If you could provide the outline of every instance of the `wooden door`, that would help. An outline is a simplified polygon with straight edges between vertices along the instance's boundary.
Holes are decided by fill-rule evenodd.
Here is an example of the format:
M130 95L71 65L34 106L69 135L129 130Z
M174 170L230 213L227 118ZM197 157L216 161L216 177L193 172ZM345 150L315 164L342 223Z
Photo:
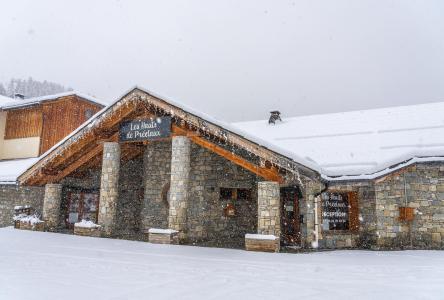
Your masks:
M298 198L299 191L297 187L287 187L285 188L281 188L280 192L281 194L281 231L282 243L285 245L292 245L296 246L300 245L301 240L300 225L299 202L299 196Z

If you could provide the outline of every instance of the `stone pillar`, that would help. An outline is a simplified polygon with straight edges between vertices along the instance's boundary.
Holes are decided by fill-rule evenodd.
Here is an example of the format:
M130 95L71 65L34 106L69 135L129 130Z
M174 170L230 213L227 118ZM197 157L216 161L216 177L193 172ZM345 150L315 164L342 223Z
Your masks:
M186 239L187 219L187 212L189 193L190 161L190 141L187 137L181 136L172 137L171 175L169 203L169 215L168 220L169 228L175 230L179 231L179 239L182 241Z
M280 237L281 230L280 225L280 188L279 183L270 181L268 182L258 182L258 234L270 235L274 235Z
M60 218L60 210L62 194L62 184L46 184L45 189L44 199L43 206L43 212L42 217L45 222L45 226L50 230L54 230L59 224Z
M113 142L105 142L103 146L102 175L101 173L100 201L99 204L98 223L102 226L103 232L107 235L111 235L114 225L118 195L118 189L120 165L120 147L119 143Z

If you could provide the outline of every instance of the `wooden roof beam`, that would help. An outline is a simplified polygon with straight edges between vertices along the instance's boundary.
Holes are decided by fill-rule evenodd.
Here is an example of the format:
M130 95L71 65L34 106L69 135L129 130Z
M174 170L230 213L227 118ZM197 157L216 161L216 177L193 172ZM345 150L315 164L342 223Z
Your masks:
M56 175L52 176L48 176L48 178L47 182L49 182L54 183L59 181L73 172L85 164L90 160L96 156L103 152L103 144L99 144L91 151L90 151L83 156L78 160L72 163L65 168Z
M194 132L190 132L184 129L177 126L178 125L173 125L173 133L176 135L188 136L193 142L219 155L236 164L265 179L278 182L283 184L284 180L275 167L270 169L258 166L231 152L213 143L212 143L201 137L196 135Z

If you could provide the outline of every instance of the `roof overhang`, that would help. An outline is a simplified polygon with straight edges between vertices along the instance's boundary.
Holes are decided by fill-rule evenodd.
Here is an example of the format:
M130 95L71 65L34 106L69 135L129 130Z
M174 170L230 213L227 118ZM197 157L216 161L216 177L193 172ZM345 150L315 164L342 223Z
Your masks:
M175 102L167 100L140 88L136 87L112 104L102 110L63 140L49 150L31 167L18 177L18 182L23 185L41 185L52 182L56 182L74 171L77 165L87 158L91 159L101 153L101 148L98 143L117 140L119 124L123 121L148 115L167 115L172 117L173 125L173 135L188 135L192 141L215 152L248 169L266 178L273 178L283 173L295 174L300 181L299 174L311 178L319 178L319 172L263 145L257 139L247 138L229 125L214 119L204 114L193 110ZM215 140L240 149L250 154L259 162L255 165L212 142L208 137Z

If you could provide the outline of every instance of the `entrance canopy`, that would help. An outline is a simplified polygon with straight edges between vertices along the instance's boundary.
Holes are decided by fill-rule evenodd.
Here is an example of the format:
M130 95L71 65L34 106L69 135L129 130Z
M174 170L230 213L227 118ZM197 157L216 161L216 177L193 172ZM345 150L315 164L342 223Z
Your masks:
M104 141L122 142L122 160L129 160L141 154L149 140L127 141L121 137L122 125L130 121L152 118L163 117L171 117L171 126L169 131L171 136L186 136L195 143L270 181L283 182L286 176L295 176L300 180L300 175L312 178L319 176L317 165L311 161L296 157L292 157L283 150L233 128L229 125L180 104L165 100L147 91L136 87L112 104L101 111L75 131L48 151L31 167L18 177L19 183L23 185L41 185L58 182L65 177L74 173L80 174L87 169L101 164Z

